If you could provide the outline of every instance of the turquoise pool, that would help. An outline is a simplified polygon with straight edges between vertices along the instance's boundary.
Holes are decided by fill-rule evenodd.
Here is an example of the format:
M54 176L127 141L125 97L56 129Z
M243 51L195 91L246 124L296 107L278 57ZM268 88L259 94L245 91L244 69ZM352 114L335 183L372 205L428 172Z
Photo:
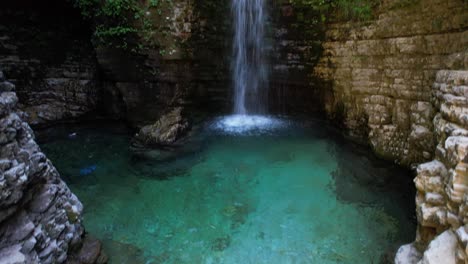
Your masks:
M334 130L319 122L300 125L287 122L270 130L236 133L225 132L210 124L204 127L189 151L180 151L179 155L163 161L137 158L129 150L130 135L123 129L103 129L95 126L55 128L47 140L43 140L41 147L58 169L64 179L85 205L84 222L87 231L102 240L112 263L380 263L399 245L412 241L415 230L413 191L410 172L371 156L367 149L344 140Z

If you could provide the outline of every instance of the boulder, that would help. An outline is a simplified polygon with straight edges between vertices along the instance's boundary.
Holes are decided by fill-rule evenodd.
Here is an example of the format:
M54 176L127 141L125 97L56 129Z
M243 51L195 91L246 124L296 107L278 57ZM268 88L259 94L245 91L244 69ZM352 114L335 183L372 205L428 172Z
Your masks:
M135 135L134 141L144 146L166 146L171 145L186 135L190 129L190 125L188 119L183 116L183 111L182 107L176 107L171 111L164 115L158 120L153 124L145 126Z
M408 244L401 246L398 250L395 257L395 264L416 264L422 258L422 254L417 250L413 244Z
M104 253L101 241L91 237L86 236L83 241L81 249L71 256L69 258L65 264L104 264L108 262L108 256Z
M457 252L458 241L457 237L453 231L447 230L434 239L429 245L427 249L424 253L423 259L422 260L422 264L442 264L440 263L449 264L456 264L457 262L456 252Z

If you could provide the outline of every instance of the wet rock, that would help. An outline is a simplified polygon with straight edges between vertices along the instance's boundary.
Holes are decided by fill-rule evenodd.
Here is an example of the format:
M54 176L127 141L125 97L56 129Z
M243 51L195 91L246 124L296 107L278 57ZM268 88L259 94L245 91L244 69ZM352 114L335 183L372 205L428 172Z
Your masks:
M436 238L429 244L428 248L425 252L422 260L422 264L438 264L442 263L447 264L457 264L457 259L456 255L458 243L457 237L452 231L448 230L443 233Z
M107 263L108 259L107 255L103 252L102 243L98 240L87 236L84 240L80 250L76 254L71 256L67 263L68 264L102 264Z
M415 248L413 244L406 244L408 245L404 245L399 248L396 254L395 260L395 264L416 264L422 258L422 254Z
M104 240L103 243L106 253L112 256L113 262L118 263L146 264L148 261L144 253L141 249L136 247L133 245L120 242L112 240ZM164 263L164 261L157 261L156 259L155 263Z
M157 121L153 125L144 126L136 135L134 139L139 143L145 146L170 145L173 144L178 140L182 138L187 134L190 129L190 125L188 120L183 114L183 110L181 107L177 107L168 113L164 115Z

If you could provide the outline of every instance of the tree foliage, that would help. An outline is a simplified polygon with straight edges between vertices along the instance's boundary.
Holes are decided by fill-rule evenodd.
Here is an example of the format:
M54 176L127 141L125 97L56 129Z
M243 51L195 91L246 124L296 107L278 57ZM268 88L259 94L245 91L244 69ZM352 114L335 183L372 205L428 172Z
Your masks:
M134 45L130 43L136 43L138 38L144 37L145 39L149 40L153 30L151 23L147 17L147 13L149 9L157 9L161 1L169 1L167 0L150 0L147 4L134 0L72 0L77 8L79 8L83 16L91 21L94 26L94 42L99 45L109 46L136 51L136 47L142 48L141 43Z

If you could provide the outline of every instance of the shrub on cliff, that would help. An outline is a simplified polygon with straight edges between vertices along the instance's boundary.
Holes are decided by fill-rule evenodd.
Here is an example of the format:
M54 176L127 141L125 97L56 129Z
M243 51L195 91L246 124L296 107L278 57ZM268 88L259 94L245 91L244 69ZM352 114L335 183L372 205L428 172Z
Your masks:
M125 49L130 49L133 51L143 48L143 44L137 40L143 38L147 41L146 45L151 44L155 44L150 42L154 30L147 16L149 9L158 9L160 0L151 0L146 3L145 1L125 0L71 0L77 8L79 8L83 16L91 21L94 26L94 41L96 45L102 45Z

